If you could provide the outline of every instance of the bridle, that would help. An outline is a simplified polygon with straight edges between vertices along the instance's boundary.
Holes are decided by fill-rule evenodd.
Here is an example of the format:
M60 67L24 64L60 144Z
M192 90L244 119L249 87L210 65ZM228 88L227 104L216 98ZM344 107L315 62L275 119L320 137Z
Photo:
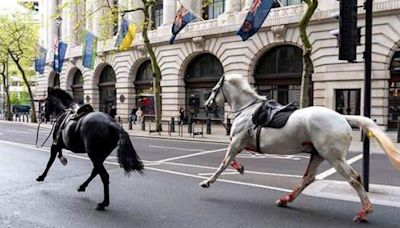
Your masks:
M219 92L221 92L223 96L224 100L224 103L227 102L226 96L225 95L223 91L223 87L225 80L225 76L221 76L223 77L220 80L219 84L220 84L216 91L212 101L213 101L213 105L217 106L216 104L216 100L215 100L218 95Z

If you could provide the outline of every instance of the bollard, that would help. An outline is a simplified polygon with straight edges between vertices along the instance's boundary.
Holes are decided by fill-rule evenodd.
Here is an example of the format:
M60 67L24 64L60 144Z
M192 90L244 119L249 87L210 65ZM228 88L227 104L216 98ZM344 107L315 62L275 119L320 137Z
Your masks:
M188 133L191 134L192 132L192 123L193 125L192 120L190 116L188 119Z
M207 120L206 125L206 134L211 134L211 121L210 116Z
M227 118L227 124L226 135L230 135L231 127L232 127L231 120L232 119Z
M400 143L400 116L398 116L397 121L397 143Z
M170 131L173 132L175 132L175 124L174 117L171 117L170 127Z
M141 122L141 130L144 131L145 131L145 119L146 118L142 117Z
M129 130L132 130L132 123L133 122L129 121L129 125L128 126Z

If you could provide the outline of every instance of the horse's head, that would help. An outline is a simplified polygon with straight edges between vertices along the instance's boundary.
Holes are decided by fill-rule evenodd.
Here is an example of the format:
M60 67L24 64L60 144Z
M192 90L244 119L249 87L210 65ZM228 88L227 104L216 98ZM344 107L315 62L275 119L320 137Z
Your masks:
M73 99L69 94L62 90L49 87L47 92L48 92L44 108L44 116L46 120L50 120L50 116L54 115L57 116L62 113L68 108L71 107L72 103L73 103Z
M206 110L210 109L215 108L218 106L223 106L226 101L226 98L224 93L223 88L225 81L225 76L222 76L221 78L212 90L212 92L209 97L205 104L205 108Z

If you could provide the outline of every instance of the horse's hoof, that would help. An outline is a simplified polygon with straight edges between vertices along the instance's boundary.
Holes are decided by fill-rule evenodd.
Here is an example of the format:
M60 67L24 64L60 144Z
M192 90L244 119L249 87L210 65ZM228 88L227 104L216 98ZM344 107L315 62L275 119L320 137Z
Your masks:
M66 158L64 156L60 156L62 157L59 157L59 159L62 165L66 166L68 162Z
M79 192L85 192L86 188L86 187L81 186L76 190Z
M44 181L45 177L41 176L40 175L37 179L36 177L36 181L40 182Z
M354 222L359 223L366 223L368 222L367 215L368 212L366 210L362 209L358 212L358 213L353 219ZM372 212L372 209L371 210Z
M244 173L244 167L242 165L241 167L238 171L242 176Z
M280 199L279 199L275 202L278 207L287 207L288 206L287 201Z
M356 215L353 219L354 222L359 223L368 223L368 218L366 216L362 216Z
M204 188L209 188L210 187L210 183L208 181L204 181L199 184L199 185Z
M104 211L106 207L107 206L109 206L102 203L99 203L96 208L96 210L100 211Z

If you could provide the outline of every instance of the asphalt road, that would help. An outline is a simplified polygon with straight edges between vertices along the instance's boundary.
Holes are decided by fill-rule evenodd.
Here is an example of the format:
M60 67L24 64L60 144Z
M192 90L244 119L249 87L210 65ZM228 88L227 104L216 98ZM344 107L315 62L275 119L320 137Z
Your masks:
M239 161L244 165L247 172L242 176L231 170L226 171L219 181L206 190L199 187L198 183L213 172L222 159L226 145L203 142L195 142L142 138L132 138L134 146L146 164L145 176L135 175L126 178L117 164L113 153L108 160L106 167L110 174L110 206L106 212L94 211L96 204L102 200L103 194L101 181L98 177L90 184L85 193L79 193L75 190L89 175L92 167L86 157L66 152L69 163L65 168L56 160L45 182L39 184L34 180L43 170L49 157L48 148L34 149L35 128L0 122L0 227L229 227L360 227L350 220L360 208L359 203L313 197L302 195L288 208L277 208L274 203L277 198L291 189L299 182L308 160L307 155L285 157L241 155ZM370 182L378 184L400 185L398 174L383 155L374 154L371 162L380 167L375 169ZM400 223L399 208L376 205L374 213L369 216L371 227L397 227ZM329 165L323 164L320 169L320 174L330 169ZM334 174L326 177L328 179L341 179ZM354 162L353 167L359 168L361 160ZM349 159L356 157L359 153L349 153ZM46 132L41 132L42 141Z

